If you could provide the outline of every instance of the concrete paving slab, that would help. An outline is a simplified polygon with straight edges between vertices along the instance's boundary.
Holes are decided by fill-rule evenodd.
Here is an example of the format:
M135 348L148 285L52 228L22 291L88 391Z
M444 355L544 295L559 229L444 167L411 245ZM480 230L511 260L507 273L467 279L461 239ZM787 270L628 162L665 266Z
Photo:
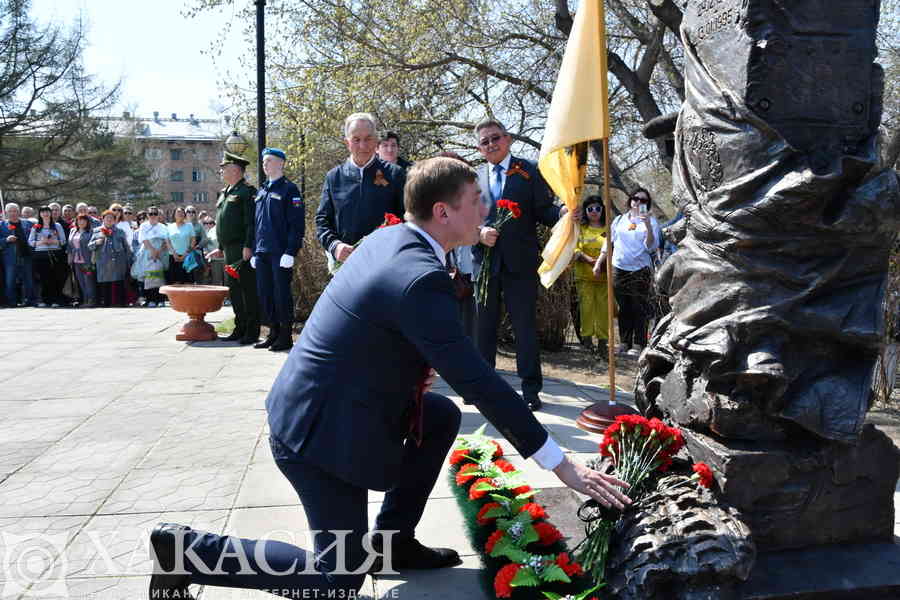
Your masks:
M9 476L0 486L0 517L84 515L93 515L107 497L122 481L123 475L104 470L94 471L81 470L73 471L43 471L21 470Z
M63 555L66 547L89 519L88 515L77 516L0 518L0 568L0 589L4 581L35 579L51 567L59 557ZM38 564L29 564L30 559L36 560ZM0 593L0 598L7 597Z
M199 468L171 468L152 470L135 470L128 474L112 495L106 500L98 512L105 514L147 512L232 509L245 470L229 464Z
M281 472L270 457L268 463L263 461L251 463L240 489L235 506L237 508L288 506L296 505L299 501L298 495L287 479Z
M375 581L376 598L395 599L402 600L406 599L449 600L472 599L488 599L480 582L481 572L481 561L475 556L463 556L461 564L453 568L427 571L410 571L394 576L376 576Z
M60 565L53 565L63 578L86 578L120 576L146 576L152 571L152 562L149 550L149 534L158 523L165 522L184 524L198 530L220 533L224 530L228 517L228 511L160 512L129 514L100 515L93 518L79 530L66 549Z

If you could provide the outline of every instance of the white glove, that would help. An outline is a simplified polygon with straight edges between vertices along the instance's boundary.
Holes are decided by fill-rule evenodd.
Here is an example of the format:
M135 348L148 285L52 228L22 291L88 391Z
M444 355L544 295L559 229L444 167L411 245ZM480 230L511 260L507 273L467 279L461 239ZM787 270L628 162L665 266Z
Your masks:
M252 256L250 259L250 264L251 268L256 269L257 259L257 257L256 256Z
M294 264L294 257L290 255L285 254L281 256L279 266L282 268L292 268Z

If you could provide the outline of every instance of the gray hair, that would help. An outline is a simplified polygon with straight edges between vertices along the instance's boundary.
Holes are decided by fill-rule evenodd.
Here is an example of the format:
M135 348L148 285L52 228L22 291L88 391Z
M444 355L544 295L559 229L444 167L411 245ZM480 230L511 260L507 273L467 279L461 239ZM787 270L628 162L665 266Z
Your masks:
M371 113L363 112L358 112L350 115L345 119L344 124L343 131L345 139L349 136L349 132L352 125L357 121L364 121L370 124L373 133L377 132L377 127L375 118Z
M16 208L14 209L20 210L20 207L17 203L13 202L8 202L6 203L5 204L5 210L7 210L11 208Z
M508 133L504 125L498 120L494 118L485 118L478 122L475 126L473 131L475 136L478 137L481 130L488 127L494 126L500 129L504 134Z
M61 208L60 204L56 202L53 202L49 204L48 207L52 209L55 207L56 208L61 209Z
M78 208L83 206L85 209L89 208L88 204L84 202L78 202L75 207L77 211L78 209Z

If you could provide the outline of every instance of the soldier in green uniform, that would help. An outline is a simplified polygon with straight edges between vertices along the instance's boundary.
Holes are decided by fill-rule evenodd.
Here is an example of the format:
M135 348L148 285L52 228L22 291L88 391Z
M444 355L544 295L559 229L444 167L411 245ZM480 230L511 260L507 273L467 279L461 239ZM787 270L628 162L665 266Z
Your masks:
M232 306L235 314L235 329L222 341L237 341L242 345L254 344L259 340L260 326L259 308L255 270L249 265L253 252L255 230L254 201L257 190L245 181L244 173L249 161L226 151L221 166L222 178L226 186L220 193L217 200L216 233L220 249L224 254L225 264L237 269L238 279L226 274Z

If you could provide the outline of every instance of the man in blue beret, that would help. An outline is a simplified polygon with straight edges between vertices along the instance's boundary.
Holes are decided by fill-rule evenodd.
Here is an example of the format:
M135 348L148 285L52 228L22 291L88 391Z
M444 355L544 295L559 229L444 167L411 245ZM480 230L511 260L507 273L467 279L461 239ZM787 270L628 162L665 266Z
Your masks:
M305 225L305 219L303 199L297 186L284 176L285 152L276 148L265 148L262 153L262 165L268 180L257 193L255 201L255 241L251 266L257 270L257 286L261 312L268 321L270 330L266 339L253 346L256 348L267 348L271 351L280 351L292 348L293 301L291 291L294 258L302 244Z

